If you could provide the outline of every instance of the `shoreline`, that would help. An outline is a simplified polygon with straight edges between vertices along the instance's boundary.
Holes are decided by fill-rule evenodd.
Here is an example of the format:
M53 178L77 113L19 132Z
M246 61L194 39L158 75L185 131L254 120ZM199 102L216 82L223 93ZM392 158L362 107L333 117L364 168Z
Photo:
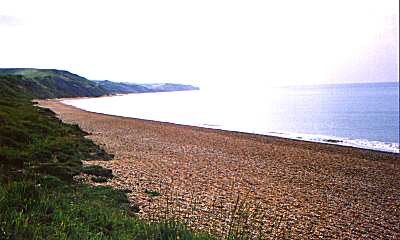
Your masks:
M61 98L45 99L48 100L52 100L62 102L60 101L69 100L76 100L83 99L102 98L107 98L112 97L129 95L134 94L141 94L160 93L168 93L179 92L196 91L200 91L195 89L193 90L184 90L166 91L147 92L139 92L121 93L116 93L108 95L104 95L95 97L69 97ZM33 101L44 100L42 99L34 99Z
M239 200L262 226L247 226L255 231L254 227L260 227L275 237L283 237L285 232L290 231L293 237L304 238L320 236L339 238L386 237L395 239L399 237L396 227L400 219L400 214L397 209L400 198L398 191L400 187L400 162L397 154L319 143L246 133L236 132L115 116L85 111L54 100L39 100L39 105L50 108L65 122L78 124L85 131L91 134L88 137L101 146L108 152L115 155L115 159L111 161L90 161L85 164L95 164L112 169L116 177L112 181L102 184L128 190L129 199L141 208L139 217L155 221L162 216L170 216L182 219L191 227L202 230L223 233L229 224L235 204ZM149 196L149 190L159 193L156 197ZM165 212L165 206L171 206L172 212ZM256 215L258 208L263 215Z
M244 133L253 134L270 137L275 137L294 140L325 144L355 148L356 149L362 149L386 153L400 154L400 144L393 142L384 142L379 140L359 139L350 139L345 137L341 137L319 134L298 133L294 132L287 132L283 131L277 132L273 131L269 132L259 132L241 131L221 126L216 126L207 124L193 123L178 123L159 120L144 119L139 117L133 117L109 114L96 112L76 107L76 108L93 113L103 114L107 115L120 117L124 117L141 120L151 121L174 124L181 126L185 126L205 128L210 129L227 131L239 133ZM84 97L82 98L70 98L56 99L62 103L70 106L75 107L75 106L67 102L62 101L85 99L89 99L92 97ZM121 96L128 95L130 94L120 94L114 96ZM103 96L106 97L114 97L112 96Z
M396 150L386 150L370 147L364 147L353 145L351 143L347 143L344 141L354 141L359 140L371 142L379 142L385 144L389 144L389 143L372 140L356 139L346 139L342 137L328 136L316 134L301 134L281 132L268 132L264 134L260 133L253 133L241 131L225 129L221 128L215 128L210 125L194 125L184 124L162 121L122 116L110 114L102 113L95 112L79 108L62 101L68 100L89 99L93 97L79 97L77 98L71 98L49 99L50 100L54 100L74 108L87 112L97 114L101 114L107 116L121 117L122 118L133 119L152 122L170 124L178 126L197 127L197 128L231 132L233 133L254 135L296 141L313 143L336 146L354 149L355 150L364 150L382 153L386 153L400 156L400 148ZM141 94L139 93L130 93L126 94L120 94L109 96L103 96L98 98L108 97L121 96L132 94ZM316 140L304 138L305 135L311 136L315 138L321 138L320 140Z

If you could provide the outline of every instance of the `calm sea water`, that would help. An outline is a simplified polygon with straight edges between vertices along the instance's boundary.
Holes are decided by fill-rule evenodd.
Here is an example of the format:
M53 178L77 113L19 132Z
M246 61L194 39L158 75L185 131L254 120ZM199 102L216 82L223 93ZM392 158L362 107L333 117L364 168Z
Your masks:
M245 90L237 91L222 90L218 91L197 91L158 93L132 94L121 96L63 101L66 103L88 111L130 117L189 125L269 135L320 142L393 152L399 152L399 83L362 84L327 85Z

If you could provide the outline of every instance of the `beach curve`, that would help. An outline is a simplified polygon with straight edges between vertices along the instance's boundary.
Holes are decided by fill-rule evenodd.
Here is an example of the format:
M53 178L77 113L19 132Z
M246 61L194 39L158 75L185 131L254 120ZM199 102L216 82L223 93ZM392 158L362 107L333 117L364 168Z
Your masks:
M185 220L192 227L223 234L235 216L234 211L238 201L247 207L248 212L261 212L258 219L263 232L272 238L282 237L289 232L295 238L316 238L320 236L335 238L399 238L398 225L400 218L399 206L400 198L400 180L399 155L345 147L265 136L186 126L92 113L69 106L54 100L39 100L39 105L52 109L65 122L78 124L84 130L91 134L89 137L115 156L114 160L106 162L99 161L95 163L112 169L116 177L106 184L116 187L130 190L129 198L141 207L140 217L154 220L163 215L173 215ZM146 190L158 191L161 195L157 197L148 196ZM171 212L165 212L165 204L170 204Z

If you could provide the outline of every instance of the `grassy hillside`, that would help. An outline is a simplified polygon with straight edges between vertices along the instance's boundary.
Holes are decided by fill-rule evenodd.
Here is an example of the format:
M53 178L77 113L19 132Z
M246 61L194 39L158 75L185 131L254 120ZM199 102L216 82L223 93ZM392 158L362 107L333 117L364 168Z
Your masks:
M72 97L84 96L95 97L110 94L108 90L87 79L67 71L47 69L30 69L20 68L18 69L0 69L0 76L3 76L0 87L5 87L25 92L32 95L36 98L49 98ZM15 76L15 78L7 78L7 76Z
M84 170L81 160L100 159L110 160L110 156L91 141L85 138L86 133L77 126L63 123L57 119L52 111L34 106L31 98L77 96L88 93L93 94L91 84L67 72L55 72L56 76L51 76L52 70L48 72L26 70L30 77L20 75L20 70L7 70L8 76L0 76L0 239L211 239L211 237L190 232L183 226L176 222L150 223L139 220L136 214L138 206L131 206L124 192L107 187L95 187L77 183L72 178ZM60 86L57 81L67 85L65 89ZM83 83L73 86L78 81L83 81ZM90 89L83 89L86 85Z
M103 88L108 90L109 92L114 94L121 93L138 93L149 92L151 91L147 88L139 84L123 83L119 83L106 80L102 81L95 81L97 85L103 87Z
M104 81L91 81L85 78L67 71L51 69L14 68L2 69L0 67L0 76L3 77L0 83L0 87L3 88L13 89L13 91L20 91L32 94L34 98L50 98L73 97L85 96L90 97L95 97L114 94L125 93L165 92L172 91L199 90L198 88L190 85L176 84L141 84L114 82L106 80ZM12 76L12 82L10 78L6 78Z
M50 173L65 180L71 180L73 175L79 174L82 158L89 158L98 153L106 154L89 140L83 137L87 134L80 130L79 126L65 124L55 117L55 114L49 110L33 106L29 99L35 93L18 91L18 84L16 88L5 88L0 84L0 170L2 178L19 173L23 175L34 175L40 173ZM7 82L14 79L11 77L7 77ZM4 81L0 76L0 83ZM20 81L17 76L16 82Z

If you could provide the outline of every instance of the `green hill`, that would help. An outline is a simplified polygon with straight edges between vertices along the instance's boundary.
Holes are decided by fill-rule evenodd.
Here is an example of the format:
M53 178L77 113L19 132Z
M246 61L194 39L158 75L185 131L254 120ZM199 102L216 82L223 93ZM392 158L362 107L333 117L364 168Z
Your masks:
M80 76L64 70L46 69L20 68L0 68L0 76L2 77L0 81L0 88L29 94L34 98L54 98L77 97L95 97L123 93L165 92L174 91L198 90L199 88L190 85L166 83L162 84L146 84L130 83L107 81L92 81Z
M102 87L107 90L111 93L115 94L122 93L139 93L150 92L150 89L147 88L139 84L129 83L115 82L107 80L102 80L104 81L94 81L97 85Z
M48 97L47 92L54 89L49 86L41 85L36 82L19 75L14 76L9 75L0 77L0 178L9 176L25 172L51 174L66 180L70 180L75 175L79 173L81 165L81 158L89 158L92 154L104 152L91 141L83 137L88 133L81 131L79 127L75 125L64 124L58 119L52 111L33 106L31 99L35 98ZM63 95L52 95L56 97Z
M18 90L18 92L23 92L37 98L50 98L73 97L85 96L90 97L96 97L110 94L110 91L87 79L67 71L50 69L11 68L6 69L0 69L0 76L2 76L0 83L0 88L3 89L5 88L14 92ZM11 78L10 76L16 76Z

